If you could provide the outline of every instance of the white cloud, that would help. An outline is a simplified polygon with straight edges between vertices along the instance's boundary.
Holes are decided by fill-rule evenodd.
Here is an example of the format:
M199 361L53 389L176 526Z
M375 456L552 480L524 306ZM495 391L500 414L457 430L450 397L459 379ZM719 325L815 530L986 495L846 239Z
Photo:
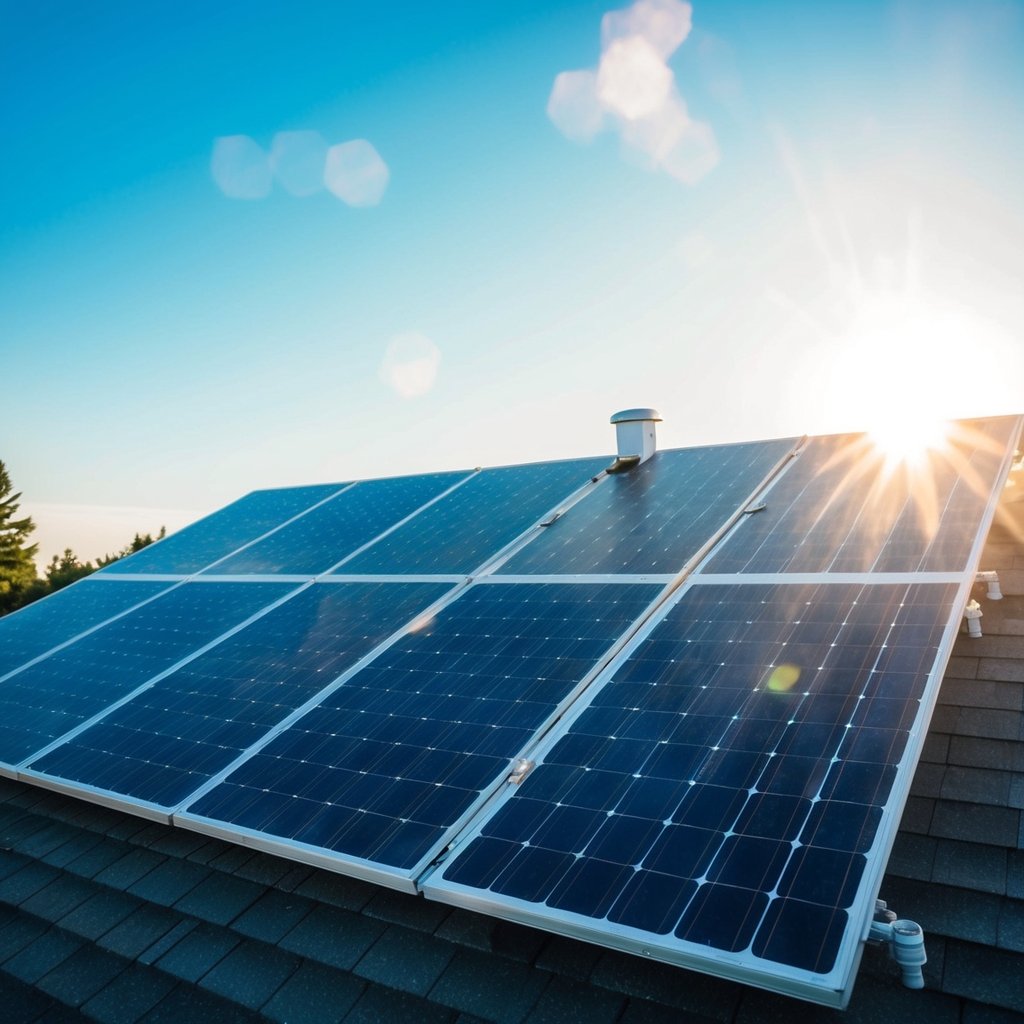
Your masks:
M691 30L692 7L681 0L638 0L626 9L607 13L602 20L602 51L597 70L564 71L556 77L546 110L551 120L566 137L578 142L589 141L608 125L617 130L625 147L644 158L652 170L661 170L685 184L695 184L716 166L720 155L712 126L691 118L667 60L686 38Z
M264 198L269 194L272 182L271 168L267 154L251 137L244 135L234 135L216 138L211 159L211 173L216 184L228 198L251 200Z
M333 146L328 150L324 172L324 183L331 192L348 204L354 206L370 206L378 204L389 182L389 169L372 144L363 138Z
M388 345L379 369L380 379L403 398L414 398L428 393L434 387L441 359L440 350L429 338L419 332L408 332L393 337Z

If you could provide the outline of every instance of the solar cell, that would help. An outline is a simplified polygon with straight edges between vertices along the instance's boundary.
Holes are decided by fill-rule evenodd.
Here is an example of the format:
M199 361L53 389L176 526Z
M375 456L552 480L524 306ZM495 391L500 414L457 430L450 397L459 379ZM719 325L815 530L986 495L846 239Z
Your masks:
M8 678L0 685L0 763L17 764L210 641L293 589L290 585L269 583L187 583L111 622ZM122 587L122 583L96 583L102 587Z
M893 790L958 587L951 584L737 584L691 586L605 683L588 692L588 705L542 746L536 766L423 888L430 895L586 937L720 973L722 953L755 976L781 972L827 990L843 988L841 954L849 967L872 892L863 884L870 854L885 847L883 815L894 829L901 808L891 806ZM846 930L857 896L863 904Z
M653 573L677 573L727 521L795 444L792 439L659 452L635 469L608 477L500 568L501 574Z
M271 490L255 491L222 509L126 558L121 559L101 571L105 574L191 574L199 571L336 493L346 485L330 484Z
M174 807L297 708L324 689L355 662L450 589L446 584L345 583L312 585L155 684L32 764L33 771L161 806Z
M336 563L466 477L467 473L439 473L426 475L367 481L356 484L286 526L220 562L207 572L222 574L254 573L259 574L279 573L313 575L325 572Z
M609 464L607 459L586 459L483 470L448 496L420 512L412 520L339 567L341 574L471 573Z
M78 582L29 605L17 612L0 617L0 677L61 644L167 589L171 584L152 581L122 581L115 584L86 579Z
M658 586L619 584L481 584L472 587L418 629L408 633L188 808L187 817L209 819L252 834L334 853L338 860L372 862L384 873L408 879L479 797L509 772L512 759L660 591Z
M962 422L953 429L948 446L930 453L925 463L892 466L867 435L839 435L813 438L765 496L765 511L744 518L705 568L712 573L959 571L966 563L1008 447L1019 428L1015 418L1005 417Z

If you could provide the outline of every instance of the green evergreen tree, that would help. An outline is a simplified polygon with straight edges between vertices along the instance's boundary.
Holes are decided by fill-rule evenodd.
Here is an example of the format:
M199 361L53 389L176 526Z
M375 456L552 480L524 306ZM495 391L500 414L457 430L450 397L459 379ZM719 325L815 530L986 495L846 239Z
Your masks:
M22 595L36 578L34 558L37 552L37 545L27 543L29 535L36 528L30 517L17 518L21 493L12 493L13 487L5 465L0 460L0 614L19 605Z
M71 584L95 571L95 567L89 561L82 563L70 548L66 548L62 556L53 556L45 572L46 578L49 585L49 592L53 592Z

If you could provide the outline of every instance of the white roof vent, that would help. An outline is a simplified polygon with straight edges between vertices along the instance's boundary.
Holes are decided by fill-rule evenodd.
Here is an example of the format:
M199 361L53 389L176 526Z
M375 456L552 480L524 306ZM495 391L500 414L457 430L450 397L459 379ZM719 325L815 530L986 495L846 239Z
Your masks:
M613 472L620 472L645 461L653 455L656 450L656 433L655 424L662 419L658 412L651 408L635 408L621 411L612 415L610 421L616 428L618 457L608 471Z

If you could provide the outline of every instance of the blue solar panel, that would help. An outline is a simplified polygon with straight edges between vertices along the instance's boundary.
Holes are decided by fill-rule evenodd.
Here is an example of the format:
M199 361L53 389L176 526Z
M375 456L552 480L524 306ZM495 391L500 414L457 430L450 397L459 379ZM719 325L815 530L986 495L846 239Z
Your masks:
M931 453L921 467L888 465L883 452L866 435L840 435L810 439L805 449L767 494L765 510L744 520L706 567L712 573L958 571L965 565L1017 423L1010 417L964 422L954 429L948 447Z
M338 572L380 574L470 573L522 533L607 465L608 459L590 459L490 469L481 472L451 494L420 513L415 518L339 568Z
M163 679L33 764L31 768L50 776L104 789L121 795L169 807L175 806L368 652L450 589L446 584L314 584Z
M659 452L637 468L608 478L500 568L504 574L675 573L721 528L794 445L792 439L764 442Z
M220 574L251 573L280 573L313 575L321 573L464 478L466 473L440 473L436 474L362 482L343 492L297 520L221 562L207 572Z
M182 584L5 680L0 686L0 762L16 764L110 705L146 681L294 588L286 584L258 583ZM113 588L126 585L119 583L96 583L100 586Z
M626 936L668 959L709 952L739 956L754 971L771 964L824 975L834 969L842 941L859 942L861 919L847 935L846 922L873 850L956 593L956 585L739 584L692 586L568 727L558 732L535 768L430 884L432 896L455 890L473 893L478 909L521 908L534 923L569 923L577 934Z
M405 871L422 861L479 796L510 770L510 761L660 590L649 585L487 585L475 585L428 623L402 638L188 809L191 814Z
M254 492L176 533L108 566L102 572L109 574L189 574L197 572L282 524L338 491L344 484L330 484Z
M111 583L85 579L0 619L0 677L45 652L168 588L171 584L146 581L126 581Z

